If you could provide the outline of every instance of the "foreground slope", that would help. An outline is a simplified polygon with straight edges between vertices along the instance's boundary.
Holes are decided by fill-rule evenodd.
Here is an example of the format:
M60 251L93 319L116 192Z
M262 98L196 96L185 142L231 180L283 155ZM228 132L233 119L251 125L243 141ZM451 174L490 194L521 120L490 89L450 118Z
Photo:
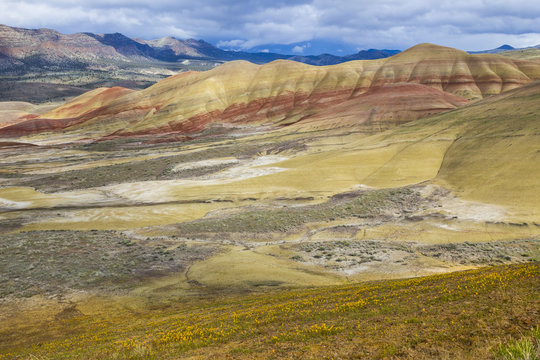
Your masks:
M105 358L128 359L311 359L315 358L364 359L431 359L435 358L466 359L495 359L499 344L527 333L540 319L537 291L540 279L539 267L537 263L515 266L503 266L487 269L413 279L293 290L186 299L174 302L125 297L113 299L94 298L77 305L67 305L56 314L46 307L28 314L27 323L17 323L10 319L0 324L0 359L48 358L75 359L100 359Z
M372 129L375 122L381 129L460 106L470 99L477 99L521 86L540 77L540 63L516 60L494 55L471 55L454 49L428 44L422 44L389 58L369 61L355 61L328 67L315 67L289 61L277 61L261 66L245 62L231 62L209 71L184 73L168 78L145 90L129 93L118 91L105 103L89 98L85 107L75 107L70 103L38 118L1 129L0 137L16 137L38 133L45 133L42 138L54 136L50 131L66 135L65 141L85 138L87 133L97 136L129 136L151 134L190 134L198 132L213 124L225 124L237 126L258 125L277 127L298 123L315 122L311 127L328 128L365 125Z

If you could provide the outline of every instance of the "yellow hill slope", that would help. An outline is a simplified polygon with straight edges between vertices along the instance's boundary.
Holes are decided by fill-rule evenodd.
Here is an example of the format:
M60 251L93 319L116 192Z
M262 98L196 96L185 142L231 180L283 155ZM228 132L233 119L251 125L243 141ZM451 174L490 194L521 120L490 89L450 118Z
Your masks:
M360 141L358 146L366 147L370 144L380 146L402 144L402 148L365 179L366 185L379 186L389 186L402 185L400 178L405 183L427 180L432 176L435 182L445 185L465 198L508 206L521 216L536 218L540 218L540 111L540 82L536 82L504 94L442 114L417 121L395 129Z

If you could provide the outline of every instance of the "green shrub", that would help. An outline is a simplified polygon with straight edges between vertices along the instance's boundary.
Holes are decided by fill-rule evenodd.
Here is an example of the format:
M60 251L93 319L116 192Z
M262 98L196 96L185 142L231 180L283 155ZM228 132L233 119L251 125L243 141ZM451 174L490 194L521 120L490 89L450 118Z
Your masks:
M531 335L522 337L521 339L513 341L505 345L502 344L498 346L497 352L498 358L508 360L540 360L540 326L537 326L531 330Z

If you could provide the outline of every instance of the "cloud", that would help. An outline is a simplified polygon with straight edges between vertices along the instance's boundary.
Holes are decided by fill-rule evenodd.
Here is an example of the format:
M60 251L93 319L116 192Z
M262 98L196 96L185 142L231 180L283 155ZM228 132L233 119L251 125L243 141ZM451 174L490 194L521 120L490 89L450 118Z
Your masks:
M292 52L297 53L303 53L306 48L310 48L311 47L311 43L307 42L309 43L307 43L303 45L297 45L292 48Z
M245 40L235 39L234 40L224 41L219 41L217 44L218 47L223 48L234 48L232 49L238 48L242 48L246 42Z
M95 0L91 1L69 0L1 0L0 5L0 23L29 28L49 27L67 33L84 31L97 32L121 32L132 37L154 38L172 35L181 38L193 37L209 40L225 48L244 50L271 44L299 44L317 40L336 43L336 49L348 45L352 48L394 48L403 49L421 42L431 42L470 50L497 47L503 43L519 46L540 44L540 2L527 0L438 0L381 0L377 1L357 0L238 0L233 2L220 0L207 0L200 2L189 0ZM297 51L304 45L295 45Z

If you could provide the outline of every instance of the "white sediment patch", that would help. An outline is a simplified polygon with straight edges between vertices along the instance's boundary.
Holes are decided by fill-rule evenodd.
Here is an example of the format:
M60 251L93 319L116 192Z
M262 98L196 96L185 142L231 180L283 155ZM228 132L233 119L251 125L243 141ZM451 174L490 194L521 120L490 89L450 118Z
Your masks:
M495 221L504 221L508 219L509 215L508 210L504 206L487 203L466 200L449 193L449 191L437 185L431 184L417 190L424 196L434 196L439 199L427 209L422 210L418 215L423 215L435 211L443 214L447 216L455 217L459 220L465 220L478 222ZM443 223L439 227L455 230L449 227L445 227Z
M284 161L288 159L287 157L270 155L242 161L238 161L238 165L216 173L189 179L151 181L127 183L105 186L100 189L113 196L135 201L154 203L179 200L179 192L184 188L226 184L257 177L273 174L287 170L286 168L276 167L269 167L268 165ZM200 162L192 163L200 166Z
M497 205L464 200L462 199L454 198L443 201L443 206L444 212L448 215L455 216L460 220L467 220L480 222L493 221L504 221L508 216L508 214L505 207Z
M29 209L36 208L71 207L77 207L96 206L118 204L125 202L124 199L112 196L100 190L93 189L85 190L78 190L67 192L49 194L40 192L28 187L6 187L0 189L0 209L9 210Z
M11 210L38 208L64 207L111 206L119 205L128 202L141 202L151 204L155 204L186 199L183 192L184 188L224 184L230 183L256 177L268 175L287 170L280 167L271 167L267 165L287 160L287 157L275 156L263 156L258 158L243 161L234 159L228 159L238 165L217 173L190 179L136 182L110 185L98 188L71 191L51 194L39 192L31 188L2 188L5 197L0 197L0 209ZM197 162L195 166L200 166L201 162Z
M342 272L347 276L349 276L364 272L365 272L371 269L371 266L363 265L362 266L358 266L350 268L345 269L341 269L341 273Z
M287 157L269 155L271 156L264 156L244 161L237 166L233 167L217 173L199 177L198 179L205 181L211 181L215 183L232 182L271 174L287 170L285 168L275 167L267 167L267 165L284 161L288 159Z
M23 209L28 207L33 204L31 203L33 202L27 201L14 201L3 198L0 198L0 209L11 210Z
M176 166L172 170L173 172L177 172L185 170L189 170L216 166L220 165L235 164L239 163L239 160L235 158L220 158L216 159L212 159L186 163L182 163Z
M435 226L441 228L448 230L455 231L460 231L460 229L450 226L446 224L438 223L435 224Z
M375 189L377 188L373 187L363 184L358 184L354 186L353 190L370 190Z

